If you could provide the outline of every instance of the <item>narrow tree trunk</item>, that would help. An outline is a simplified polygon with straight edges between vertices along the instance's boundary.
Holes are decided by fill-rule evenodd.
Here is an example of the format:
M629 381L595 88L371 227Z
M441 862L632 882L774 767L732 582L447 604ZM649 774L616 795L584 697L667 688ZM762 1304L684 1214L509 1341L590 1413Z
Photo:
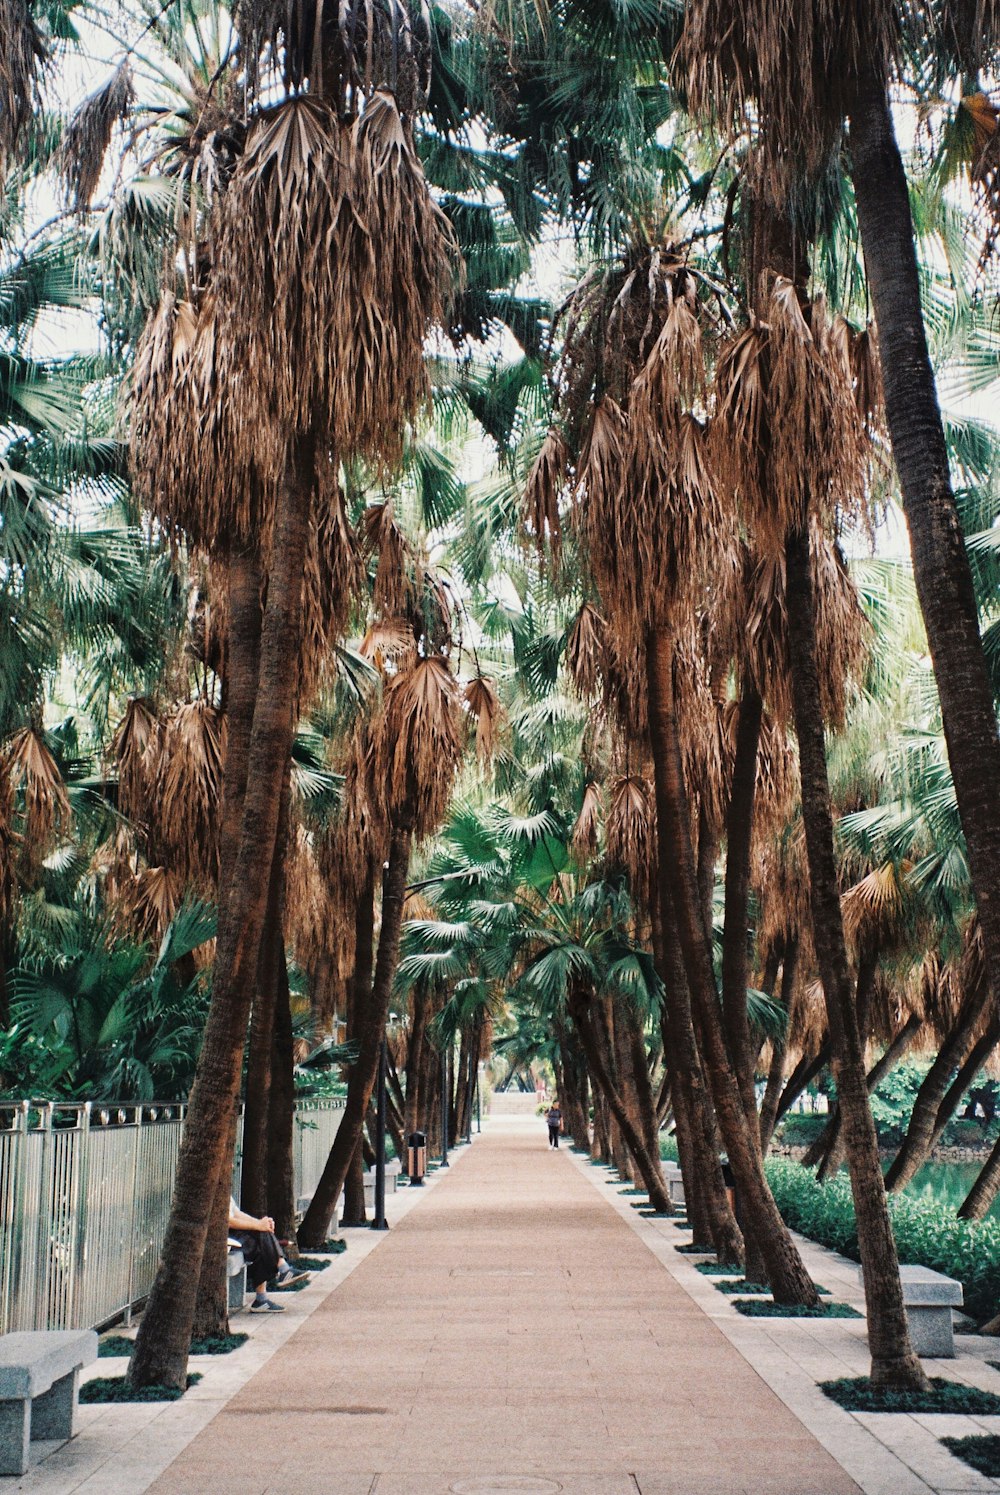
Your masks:
M354 964L346 1002L346 1037L351 1042L359 1042L366 1010L371 1001L375 915L375 880L373 868L369 867L358 896L354 927ZM363 1178L365 1162L363 1137L359 1136L344 1177L344 1206L342 1223L349 1228L367 1224Z
M906 1186L929 1156L933 1145L936 1120L956 1069L961 1068L973 1046L973 1038L991 999L991 990L987 980L980 980L972 986L963 999L955 1025L943 1044L918 1089L903 1144L885 1175L885 1187L891 1192L898 1192Z
M406 1081L404 1127L406 1138L419 1127L420 1111L419 1101L420 1081L420 1059L426 1026L427 996L422 984L418 984L411 993L411 1015L406 1058Z
M885 1077L907 1052L921 1026L920 1019L911 1015L902 1029L895 1036L883 1054L868 1073L866 1083L869 1095L873 1094ZM817 1180L824 1183L829 1176L837 1172L843 1159L842 1119L838 1102L836 1103L820 1140L824 1140L824 1146L818 1156L820 1163L817 1173Z
M760 1139L754 1077L756 1053L751 1039L747 1007L750 864L758 753L762 718L762 699L749 674L745 669L740 703L730 799L728 808L722 972L722 993L727 1043L748 1121Z
M995 704L983 648L971 569L951 484L947 446L926 339L909 194L884 81L872 72L861 79L850 115L852 170L865 263L876 317L888 422L909 532L915 580L937 684L948 754L982 929L987 968L993 990L1000 991L1000 751Z
M837 877L815 635L815 613L809 540L806 532L789 532L785 544L787 608L793 706L799 749L802 805L815 947L826 1000L840 1105L843 1118L865 1288L872 1381L879 1385L925 1388L928 1382L910 1342L896 1251L882 1175L877 1138L865 1081L864 1049L860 1035L845 942Z
M297 1202L294 1163L295 1092L294 1085L294 1043L286 953L283 935L278 944L278 963L268 1121L267 1186L268 1213L275 1219L275 1232L281 1240L288 1242L287 1253L293 1259L299 1254L296 1238Z
M777 1118L783 1083L785 1048L784 1042L776 1040L761 1109L759 1121L762 1155L767 1156ZM797 934L785 940L782 958L781 989L781 1002L786 1014L786 1022L790 1018L798 961L799 944Z
M859 955L855 994L855 1006L862 1051L866 1050L873 992L878 967L879 947L876 941L865 941ZM839 1102L835 1102L824 1130L807 1149L801 1161L804 1167L814 1167L825 1159L829 1162L831 1139L841 1134ZM868 1089L871 1095L873 1087L869 1084Z
M817 1305L819 1298L766 1183L756 1131L751 1130L725 1046L711 956L699 902L674 700L672 639L667 629L661 627L650 634L647 645L649 727L656 782L658 836L661 844L661 892L667 892L674 912L694 1008L698 1018L700 1045L715 1102L716 1113L747 1219L766 1264L768 1279L776 1302Z
M220 909L212 996L175 1179L174 1197L158 1274L139 1328L128 1374L131 1387L158 1384L184 1389L198 1280L216 1187L226 1165L231 1107L235 1102L265 913L283 786L294 732L302 610L302 587L311 498L312 444L303 442L280 485L274 522L273 561L261 641L260 684L254 713L240 838L230 886L220 890Z
M971 1220L980 1220L985 1217L1000 1191L1000 1139L999 1137L970 1191L957 1213L960 1218Z
M822 1043L817 1053L810 1058L803 1057L796 1066L784 1087L777 1108L776 1124L782 1120L809 1085L831 1061L832 1053L832 1045L828 1036Z
M570 994L568 1007L594 1078L601 1087L610 1110L636 1163L652 1208L660 1213L669 1214L673 1212L658 1159L650 1158L643 1139L633 1123L614 1083L597 1029L597 1017L593 1011L594 1003L582 993L574 991Z
M380 1046L385 1030L397 960L412 837L413 815L408 809L398 815L392 827L388 863L383 879L381 928L371 997L357 1016L359 1055L351 1070L344 1114L322 1175L299 1232L300 1245L320 1246L327 1236L329 1225L351 1158L359 1140L377 1072Z
M267 1164L272 1054L277 993L284 956L284 889L291 793L291 767L289 763L282 795L279 823L271 869L266 916L261 941L256 987L251 1015L246 1077L241 1184L241 1206L249 1213L259 1217L272 1213L267 1195Z
M348 1164L343 1183L344 1198L343 1213L341 1219L342 1226L349 1228L367 1225L364 1190L364 1141L360 1135Z
M206 1248L200 1273L192 1327L192 1339L229 1334L227 1254L228 1226L233 1185L231 1173L223 1172L218 1181L206 1238ZM234 1102L229 1123L228 1156L234 1156L238 1121L237 1108Z
M931 1145L931 1151L936 1146L948 1124L954 1115L963 1096L1000 1041L1000 1017L994 1017L959 1069L955 1079L945 1094L935 1119Z

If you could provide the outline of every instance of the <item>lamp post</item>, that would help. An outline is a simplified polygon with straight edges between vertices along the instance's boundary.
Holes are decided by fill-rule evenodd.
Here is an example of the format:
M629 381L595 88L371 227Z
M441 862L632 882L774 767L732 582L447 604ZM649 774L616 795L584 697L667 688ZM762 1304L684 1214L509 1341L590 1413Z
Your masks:
M376 1121L376 1146L374 1218L370 1227L374 1230L385 1230L389 1228L385 1216L386 1114L387 1040L384 1034L380 1046L377 1080Z
M476 1067L476 1056L470 1046L468 1061L468 1067L466 1097L466 1143L471 1143L472 1137L472 1098L477 1076Z
M450 1166L448 1159L449 1098L448 1073L448 1051L446 1047L442 1050L441 1065L441 1129L442 1133L441 1156L441 1167L446 1168Z

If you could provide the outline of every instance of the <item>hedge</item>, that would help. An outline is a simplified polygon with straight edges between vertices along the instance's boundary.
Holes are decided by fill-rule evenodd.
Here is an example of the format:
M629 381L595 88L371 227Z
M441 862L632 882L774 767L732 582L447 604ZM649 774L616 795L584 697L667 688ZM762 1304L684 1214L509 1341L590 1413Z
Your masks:
M902 1195L889 1195L889 1207L899 1258L902 1263L924 1265L956 1279L964 1285L965 1311L980 1323L993 1317L1000 1309L1000 1221L990 1219L975 1222L958 1219L950 1208ZM774 1157L766 1162L766 1173L779 1210L792 1229L858 1262L859 1257L855 1216L849 1181L842 1176L820 1185L798 1162Z

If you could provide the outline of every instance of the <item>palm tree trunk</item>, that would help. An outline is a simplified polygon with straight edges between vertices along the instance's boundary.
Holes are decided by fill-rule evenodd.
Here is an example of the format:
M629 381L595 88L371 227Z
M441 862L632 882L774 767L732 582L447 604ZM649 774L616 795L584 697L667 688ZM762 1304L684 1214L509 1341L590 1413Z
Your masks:
M872 1381L878 1385L924 1388L928 1383L910 1342L895 1245L882 1176L877 1136L868 1099L863 1049L848 962L837 878L815 634L815 609L808 533L800 530L785 537L786 589L793 708L799 749L802 806L806 843L814 939L833 1045L838 1094L844 1126L866 1296Z
M239 847L228 886L220 889L219 923L212 996L176 1174L173 1203L157 1276L139 1329L129 1369L129 1384L136 1388L157 1384L184 1389L197 1286L211 1211L220 1177L226 1167L231 1109L235 1102L266 908L282 793L294 732L302 616L303 579L312 490L313 443L302 441L279 487L274 521L273 560L262 632L259 682L250 743Z
M733 773L727 819L724 928L722 962L722 991L727 1043L749 1123L759 1132L754 1076L756 1054L751 1039L747 1008L750 864L757 767L763 707L761 697L749 674L745 669L739 711Z
M375 906L375 871L370 867L358 896L354 927L354 962L346 1003L346 1038L352 1042L359 1041L365 1013L371 1001L374 954ZM367 1225L363 1174L365 1169L364 1139L360 1135L348 1165L343 1184L344 1192L343 1224L349 1228ZM350 1087L351 1072L348 1068L347 1076Z
M817 1305L819 1298L765 1180L756 1128L751 1130L725 1045L711 955L698 894L674 698L672 637L664 626L650 632L647 642L647 664L649 731L654 764L662 894L667 892L675 918L699 1031L700 1046L715 1103L716 1113L747 1219L763 1257L772 1294L777 1302Z
M277 945L278 962L268 1123L267 1180L268 1213L275 1219L275 1231L279 1238L288 1242L288 1254L292 1257L299 1255L296 1241L297 1207L294 1168L294 1043L286 953L283 937Z
M785 1052L784 1041L775 1040L769 1072L759 1118L759 1126L762 1154L766 1156L773 1134L783 1087ZM797 971L799 943L797 933L784 940L781 967L781 991L780 1000L786 1014L786 1021L791 1012L791 1005Z
M879 948L876 940L863 941L858 958L855 1003L859 1032L863 1052L866 1047L873 991L878 968ZM808 1147L801 1161L804 1167L813 1167L829 1157L831 1139L840 1134L840 1104L835 1102L827 1124L820 1136ZM874 1087L868 1084L868 1092L872 1093ZM818 1176L825 1177L825 1173L822 1169Z
M984 655L971 570L951 485L947 447L926 339L908 190L884 82L873 73L861 78L850 114L852 170L866 269L876 316L888 421L910 538L915 581L936 678L949 759L983 934L986 962L993 989L1000 992L1000 795L1000 743L994 699Z
M367 1000L357 1013L358 1058L351 1069L345 1110L319 1184L300 1227L299 1240L304 1247L321 1245L327 1235L329 1224L353 1154L358 1143L377 1074L380 1045L385 1032L397 959L413 831L413 813L408 809L399 814L391 829L388 863L383 879L380 934L373 982Z
M887 1074L905 1055L921 1026L921 1020L912 1014L904 1026L895 1036L881 1057L867 1074L866 1083L869 1095L873 1094ZM817 1181L823 1182L838 1170L843 1159L842 1116L837 1102L819 1140L824 1144L817 1155L818 1166Z
M670 1079L686 1208L696 1244L712 1244L721 1263L743 1265L744 1240L731 1208L721 1169L715 1123L695 1033L688 987L672 905L660 899L662 870L657 875L652 923L654 955L665 991L661 1019L665 1061Z
M272 1213L267 1195L267 1165L272 1056L277 992L283 959L285 866L287 852L291 791L291 768L289 764L283 789L278 831L271 869L267 909L261 942L256 987L251 1015L246 1077L241 1184L241 1205L244 1210L258 1217Z
M885 1176L885 1186L891 1193L902 1190L928 1158L934 1143L936 1121L956 1068L961 1068L973 1047L974 1035L991 999L991 988L988 981L982 979L973 985L964 998L954 1027L946 1038L918 1090L903 1143Z
M608 1064L608 1056L597 1030L597 1019L593 1011L594 1004L583 992L571 991L568 1001L568 1008L587 1058L591 1073L603 1093L609 1108L635 1161L652 1208L663 1214L673 1213L658 1158L650 1158L641 1134L636 1128L619 1094Z
M421 983L412 990L410 1022L405 1064L406 1082L404 1122L404 1131L407 1137L418 1128L420 1115L419 1099L420 1079L420 1059L426 1025L427 995Z
M985 1217L1000 1191L1000 1137L991 1150L987 1160L975 1181L969 1193L957 1212L959 1218L970 1220L980 1220Z
M193 1339L229 1334L229 1323L227 1254L228 1225L233 1182L231 1172L224 1171L218 1182L206 1238L206 1247L200 1273L191 1334ZM230 1136L227 1155L234 1156L238 1121L235 1103L230 1116Z

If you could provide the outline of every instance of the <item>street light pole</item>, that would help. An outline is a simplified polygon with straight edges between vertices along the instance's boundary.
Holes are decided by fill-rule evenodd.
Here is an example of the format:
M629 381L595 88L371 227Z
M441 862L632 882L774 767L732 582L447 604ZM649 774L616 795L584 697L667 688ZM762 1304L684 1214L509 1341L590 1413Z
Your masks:
M385 1216L386 1115L387 1039L383 1036L380 1046L377 1080L375 1185L374 1216L371 1226L372 1230L385 1230L389 1228Z
M441 1065L441 1125L442 1135L441 1158L441 1167L446 1168L450 1166L448 1159L449 1098L448 1073L448 1052L446 1047L442 1050Z

